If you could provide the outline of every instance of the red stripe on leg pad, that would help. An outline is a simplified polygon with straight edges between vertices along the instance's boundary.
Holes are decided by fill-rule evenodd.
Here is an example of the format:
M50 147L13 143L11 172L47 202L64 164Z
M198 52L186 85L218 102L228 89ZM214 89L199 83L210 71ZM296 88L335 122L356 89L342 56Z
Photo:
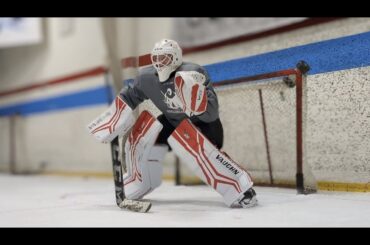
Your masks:
M212 185L212 184L211 180L206 171L205 168L199 160L199 156L195 155L192 151L192 150L188 148L187 144L184 142L183 138L182 138L177 134L179 133L174 132L171 136L189 153L193 158L196 162L202 171L202 172L206 178L207 183L210 185Z
M150 151L151 148L162 127L155 117L147 111L143 111L139 116L134 125L129 136L125 147L126 157L126 163L128 167L131 171L131 175L124 181L126 188L130 188L130 191L134 191L135 189L141 193L140 191L150 191L148 190L144 190L146 188L150 188L150 181L147 175L142 175L143 167L146 163L146 160L142 157L145 155L145 151ZM140 186L134 187L129 184L135 183ZM143 190L139 190L142 183Z
M189 121L188 119L184 119L175 130L182 138L192 149L196 151L198 146L198 144L196 140L197 136L197 131Z
M143 111L138 118L132 129L131 134L129 139L131 144L132 144L137 141L139 135L145 135L146 131L151 127L146 127L148 123L153 124L156 119L154 116L147 111ZM146 130L145 131L145 132L142 131Z

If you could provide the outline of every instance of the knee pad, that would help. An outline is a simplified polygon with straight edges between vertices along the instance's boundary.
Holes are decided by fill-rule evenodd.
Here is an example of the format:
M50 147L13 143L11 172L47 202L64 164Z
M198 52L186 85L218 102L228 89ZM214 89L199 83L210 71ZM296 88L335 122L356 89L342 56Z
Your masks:
M138 118L129 135L125 143L125 158L127 169L127 173L123 176L125 193L128 199L139 199L150 192L161 184L162 170L162 161L168 149L167 145L154 145L159 133L162 129L162 124L153 116L148 111L143 111Z

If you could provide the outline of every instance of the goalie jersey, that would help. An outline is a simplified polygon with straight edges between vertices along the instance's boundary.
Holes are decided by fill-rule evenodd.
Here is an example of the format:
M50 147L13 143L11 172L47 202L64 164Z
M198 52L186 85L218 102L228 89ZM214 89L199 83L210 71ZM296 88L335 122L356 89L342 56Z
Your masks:
M120 97L134 110L139 104L145 100L150 99L153 103L166 117L171 124L175 127L184 119L188 116L182 111L181 106L178 102L178 97L175 92L175 86L174 82L175 74L178 71L196 71L205 75L206 79L204 85L206 86L207 98L208 102L206 111L199 115L190 117L190 120L194 123L199 121L208 122L212 122L219 118L218 105L217 96L213 88L208 74L204 68L196 64L187 62L183 62L183 64L174 72L171 75L168 80L164 82L160 82L156 71L153 66L142 68L133 83L121 90Z

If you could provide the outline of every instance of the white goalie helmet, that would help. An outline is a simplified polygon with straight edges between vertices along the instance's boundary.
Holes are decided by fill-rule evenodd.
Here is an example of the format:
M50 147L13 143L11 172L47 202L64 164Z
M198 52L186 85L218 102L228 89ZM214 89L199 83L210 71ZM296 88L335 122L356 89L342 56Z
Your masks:
M182 50L176 41L171 40L167 39L164 39L156 43L151 53L151 58L152 64L157 71L160 82L163 82L167 80L172 72L176 70L182 63Z

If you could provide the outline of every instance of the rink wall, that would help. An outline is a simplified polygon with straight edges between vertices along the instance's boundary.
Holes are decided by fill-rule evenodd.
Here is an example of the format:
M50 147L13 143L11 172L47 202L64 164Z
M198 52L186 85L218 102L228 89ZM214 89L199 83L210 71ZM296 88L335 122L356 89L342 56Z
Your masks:
M89 147L92 143L86 134L83 127L84 123L101 111L107 104L106 85L103 65L106 64L108 54L100 18L42 18L43 41L39 44L4 49L0 49L0 150L0 171L8 171L12 162L16 165L17 172L29 172L41 170L48 171L101 171L106 166L101 159L109 159L109 147L96 145ZM89 158L90 150L96 153Z
M87 132L85 126L108 106L113 95L108 80L109 76L104 67L97 67L79 73L32 85L18 90L4 91L0 94L0 122L2 126L1 134L2 144L9 147L2 147L1 158L1 170L9 170L10 166L14 163L16 172L21 173L33 172L60 173L92 173L96 174L107 173L111 169L110 158L110 145L98 144Z

